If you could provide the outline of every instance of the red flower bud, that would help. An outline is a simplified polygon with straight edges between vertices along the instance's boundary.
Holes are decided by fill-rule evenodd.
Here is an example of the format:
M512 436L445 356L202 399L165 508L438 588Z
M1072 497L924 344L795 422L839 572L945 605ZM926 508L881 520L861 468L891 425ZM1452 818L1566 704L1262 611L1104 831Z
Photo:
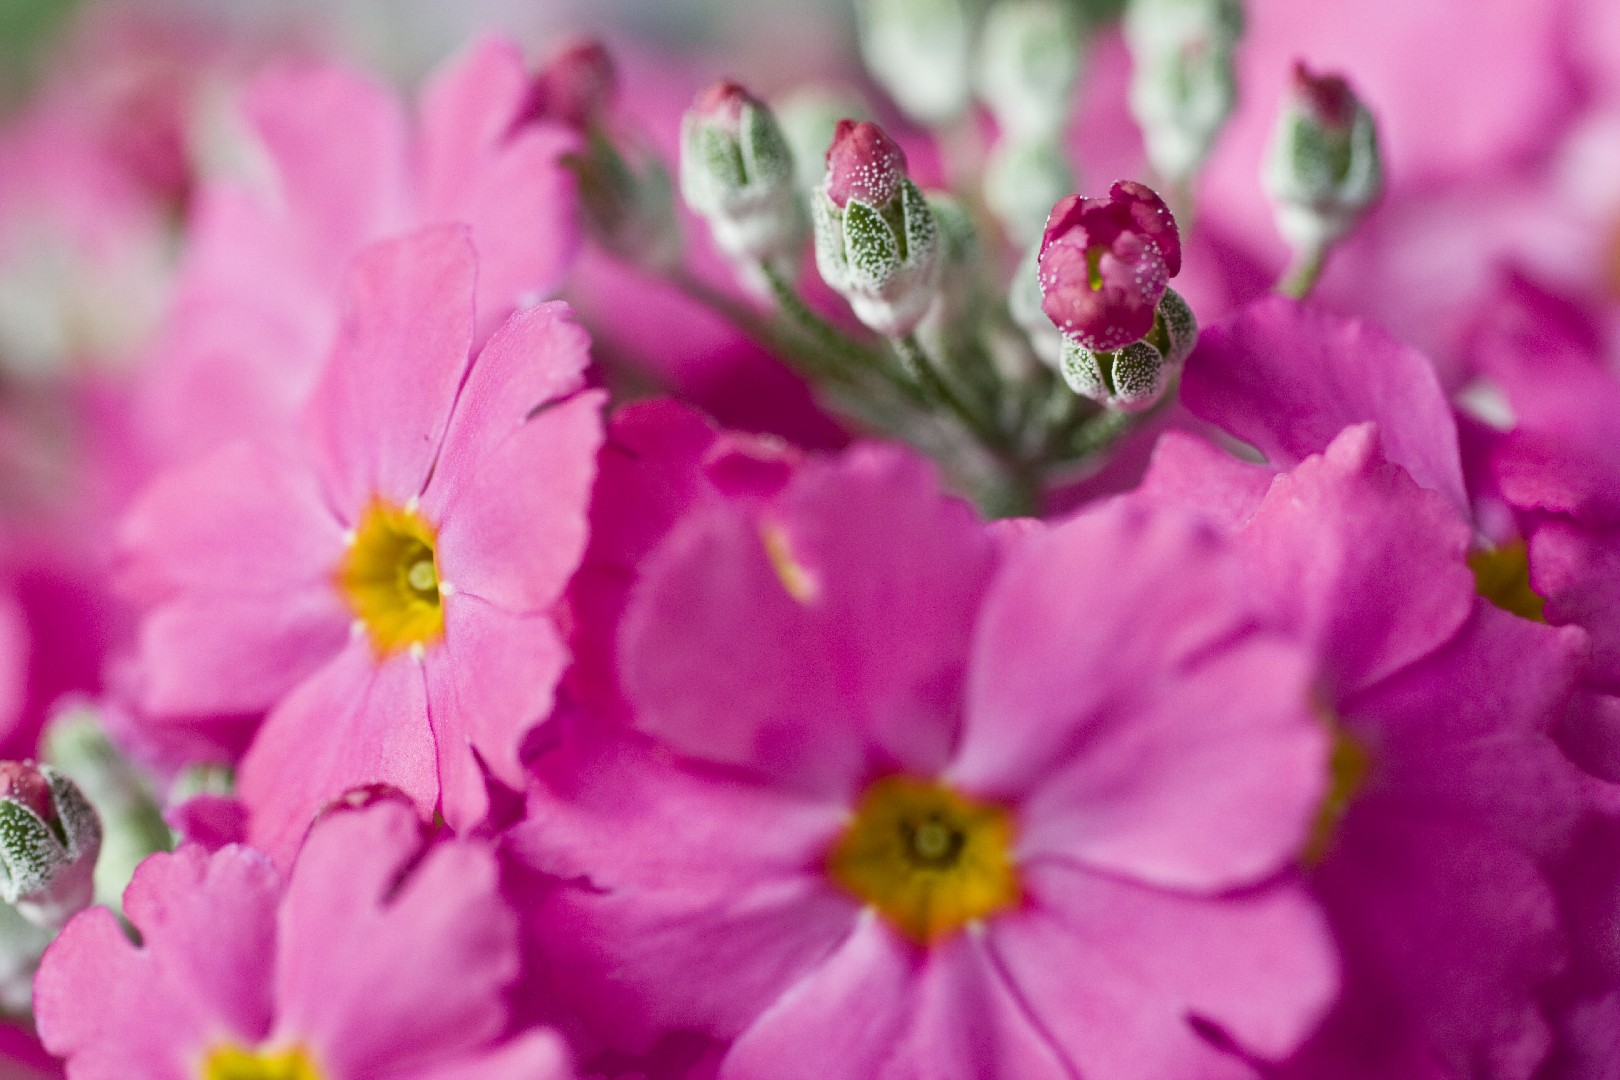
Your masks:
M617 78L615 68L605 46L593 39L580 39L563 47L536 75L533 88L534 116L564 124L579 130L587 129L597 122L610 107L616 93Z
M1181 259L1178 229L1168 208L1153 190L1129 180L1114 184L1107 199L1072 196L1060 201L1049 216L1039 255L1039 274L1044 312L1065 335L1088 349L1108 351L1141 339L1152 329L1155 311L1171 277L1179 272Z
M898 194L907 173L906 157L900 147L875 124L844 119L839 121L826 156L827 170L825 188L828 198L842 210L853 198L873 207L884 206Z

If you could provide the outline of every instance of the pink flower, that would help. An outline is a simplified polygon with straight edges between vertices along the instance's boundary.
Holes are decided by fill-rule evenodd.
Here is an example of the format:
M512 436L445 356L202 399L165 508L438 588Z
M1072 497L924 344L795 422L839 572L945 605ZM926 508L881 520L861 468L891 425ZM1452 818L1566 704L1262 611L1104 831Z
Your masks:
M676 1029L734 1041L720 1076L1241 1076L1249 1071L1228 1049L1276 1059L1294 1048L1333 994L1335 969L1315 914L1286 877L1322 790L1325 734L1305 701L1308 656L1251 620L1220 542L1182 518L1115 504L1053 529L987 530L912 456L866 447L835 461L806 463L774 498L716 503L691 513L648 558L621 632L621 672L643 736L584 730L535 762L543 779L512 839L522 862L573 882L529 898L547 969L604 1039L634 1054Z
M0 732L9 735L21 716L26 699L28 684L27 677L29 653L29 643L26 623L22 611L10 596L0 592Z
M1311 884L1327 909L1346 958L1344 998L1283 1074L1302 1078L1413 1075L1438 1063L1456 1073L1484 1066L1492 1076L1527 1078L1546 1054L1550 1036L1540 997L1562 960L1558 911L1546 873L1548 856L1566 846L1585 803L1580 781L1549 736L1572 691L1584 643L1579 632L1556 630L1500 610L1477 595L1456 431L1439 385L1423 357L1370 327L1274 299L1209 330L1186 368L1187 407L1263 453L1267 465L1243 463L1185 435L1164 437L1140 498L1199 507L1232 535L1248 569L1253 601L1312 644L1324 661L1317 686L1336 736L1331 788L1309 853Z
M513 309L533 303L557 290L579 246L572 176L560 161L578 138L561 125L532 118L531 82L515 44L488 38L473 45L434 76L424 90L413 126L392 93L353 72L333 66L284 67L267 72L245 88L243 115L271 168L265 184L219 178L200 191L177 301L142 400L150 434L169 455L186 457L247 433L272 435L286 426L312 390L339 324L336 297L350 258L367 243L432 223L459 222L468 225L480 259L476 340L482 343Z
M407 804L389 799L365 809L335 812L318 824L288 877L252 849L231 845L211 855L195 845L152 856L139 869L124 896L124 908L141 937L135 945L109 910L98 907L76 918L48 951L36 983L36 1013L46 1048L63 1057L77 1080L137 1076L154 1080L271 1076L311 1080L366 1080L382 1076L427 1080L567 1077L570 1073L558 1038L538 1029L503 1041L507 1011L501 995L519 969L515 922L499 895L496 863L488 848L464 841L424 842L420 824Z
M1129 180L1115 183L1106 199L1072 195L1059 202L1049 216L1040 249L1039 266L1043 310L1064 334L1090 350L1112 350L1145 337L1152 328L1155 311L1170 279L1181 270L1181 248L1175 221L1159 196L1143 185Z
M557 304L540 305L513 316L475 353L474 254L464 227L443 226L372 247L356 259L340 341L306 414L307 437L296 451L240 442L158 482L125 523L132 586L148 604L139 642L140 703L159 725L272 710L241 764L240 792L253 811L252 839L280 859L291 855L315 811L349 787L386 780L408 794L426 815L437 806L455 829L474 825L487 807L483 769L520 788L519 741L550 710L553 687L567 657L549 613L579 558L599 430L600 394L579 392L588 343Z
M572 661L565 682L572 697L599 719L621 719L629 709L618 684L617 639L624 610L647 557L685 516L726 499L764 498L776 493L799 463L799 453L779 440L720 431L704 416L671 400L630 403L616 412L609 425L591 498L589 544L567 593Z

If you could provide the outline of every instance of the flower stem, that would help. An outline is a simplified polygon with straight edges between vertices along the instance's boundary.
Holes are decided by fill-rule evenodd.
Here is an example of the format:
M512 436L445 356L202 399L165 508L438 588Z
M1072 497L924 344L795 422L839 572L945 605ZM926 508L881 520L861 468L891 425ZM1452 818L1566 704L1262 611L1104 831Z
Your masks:
M1299 300L1305 300L1314 288L1324 270L1329 249L1326 244L1314 244L1298 253L1276 288L1277 293Z

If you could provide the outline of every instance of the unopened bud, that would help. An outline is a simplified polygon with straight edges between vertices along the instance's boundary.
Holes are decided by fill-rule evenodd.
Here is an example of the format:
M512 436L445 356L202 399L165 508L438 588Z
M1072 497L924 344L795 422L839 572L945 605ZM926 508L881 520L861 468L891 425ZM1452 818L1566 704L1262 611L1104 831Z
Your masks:
M0 896L31 922L41 926L60 927L94 900L94 871L101 844L101 823L95 811L74 783L54 769L29 762L0 761Z
M811 85L798 88L773 101L773 110L792 154L797 185L806 195L818 187L824 176L824 155L841 119L851 117L863 119L870 115L866 103L853 93L841 87Z
M994 115L1003 137L1020 143L1060 139L1068 123L1081 70L1081 46L1079 25L1069 5L1059 0L1004 0L991 10L984 23L978 75L979 94Z
M1066 338L1089 350L1114 350L1145 337L1153 328L1156 310L1171 278L1179 272L1181 260L1179 235L1173 216L1158 195L1145 186L1128 180L1114 184L1107 198L1068 197L1053 207L1042 241L1039 263L1043 310Z
M795 181L792 153L770 109L734 82L725 81L706 89L683 117L681 144L681 189L687 204L709 222L718 246L731 257L745 263L795 263L808 229Z
M616 95L617 77L610 55L600 41L592 39L577 39L564 45L542 66L533 83L533 114L584 131L599 125L609 110Z
M939 269L939 242L937 225L927 201L907 176L904 153L875 124L841 121L826 157L827 173L813 200L817 266L826 283L846 297L862 322L877 332L894 338L912 333L936 298Z
M597 244L616 257L653 271L670 267L679 259L680 237L675 211L673 185L664 163L638 142L612 140L600 127L587 134L585 150L564 160L578 177L582 214L588 233Z
M1160 177L1177 183L1187 180L1203 162L1236 103L1234 52L1244 24L1239 0L1130 0L1122 26L1133 63L1128 103L1143 133L1148 160Z
M910 117L925 124L944 126L963 114L970 102L973 48L983 10L983 0L861 0L858 6L861 54L871 74Z
M1063 342L1060 371L1066 383L1077 393L1115 410L1133 412L1150 408L1162 398L1173 376L1191 352L1197 336L1196 321L1189 306L1174 290L1166 290L1149 336L1114 350L1091 349L1067 337Z
M1284 102L1261 172L1261 183L1272 200L1279 230L1296 250L1319 250L1339 241L1380 197L1384 185L1381 156L1375 120L1348 83L1337 75L1314 76L1301 62L1295 66L1290 92Z
M1013 240L1021 244L1031 243L1040 238L1051 207L1075 187L1076 178L1061 145L1051 140L1040 139L1028 143L1002 140L993 150L987 163L983 184L985 201Z

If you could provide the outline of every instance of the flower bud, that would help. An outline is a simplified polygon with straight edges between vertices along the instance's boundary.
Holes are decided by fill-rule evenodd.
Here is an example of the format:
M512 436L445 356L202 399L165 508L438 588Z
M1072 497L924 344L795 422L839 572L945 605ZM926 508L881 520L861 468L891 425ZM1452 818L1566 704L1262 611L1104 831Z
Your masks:
M585 38L568 42L545 63L535 77L532 89L533 115L583 131L599 126L611 107L617 91L617 73L606 48L597 40Z
M1057 0L1004 0L991 10L984 23L978 75L979 94L994 116L1004 138L1018 143L1060 139L1068 123L1081 70L1080 28L1068 5Z
M1113 350L1144 337L1153 327L1156 309L1169 281L1180 270L1180 241L1174 218L1164 203L1151 189L1129 180L1115 183L1106 199L1069 196L1052 208L1039 254L1039 276L1043 310L1065 336L1089 350Z
M792 152L770 109L734 82L723 81L702 92L683 118L681 136L681 191L688 205L708 221L719 247L733 258L746 263L795 262L808 227L795 184Z
M585 150L564 160L578 178L582 215L587 231L595 242L614 256L650 270L670 268L679 258L680 236L675 210L673 185L664 163L638 142L615 142L599 127L587 134Z
M939 269L937 224L928 203L907 176L904 153L874 123L841 121L826 156L827 172L813 199L817 266L826 283L846 297L861 322L885 336L900 337L913 332L936 298Z
M1197 325L1191 309L1178 294L1167 288L1158 308L1150 334L1115 350L1090 349L1071 338L1064 338L1059 369L1066 383L1079 394L1114 409L1130 412L1148 409L1160 400L1177 370L1191 352L1197 338Z
M862 119L870 115L867 103L849 89L841 86L813 84L800 87L774 100L772 104L778 123L791 150L795 168L796 183L806 195L818 187L824 176L824 155L841 119L851 117Z
M100 819L78 787L56 770L30 762L0 761L0 895L28 920L40 926L59 927L94 900L94 871L102 836Z
M1298 63L1262 168L1261 182L1273 203L1279 230L1296 250L1318 250L1339 241L1380 197L1384 183L1377 129L1371 114L1342 76L1314 76L1302 63Z
M1143 133L1148 161L1163 180L1179 183L1188 179L1203 162L1235 104L1234 51L1244 23L1239 0L1129 0L1122 26L1133 64L1128 103Z
M982 12L983 0L862 0L858 5L861 53L869 71L895 101L913 119L928 125L946 125L964 113L970 101L973 46Z

